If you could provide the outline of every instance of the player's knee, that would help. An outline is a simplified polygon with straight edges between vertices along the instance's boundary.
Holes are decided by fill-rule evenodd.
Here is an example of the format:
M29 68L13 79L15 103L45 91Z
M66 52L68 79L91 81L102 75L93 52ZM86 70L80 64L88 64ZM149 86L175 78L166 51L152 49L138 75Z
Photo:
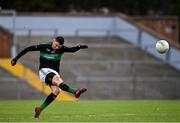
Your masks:
M63 81L59 76L55 75L52 80L53 84L57 86L61 84Z
M52 81L53 81L54 76L56 76L56 73L55 75L52 71L51 73L47 74L45 80L45 82L46 84L51 86L52 85L53 85Z
M57 96L59 95L60 91L60 89L58 87L53 89L53 93Z

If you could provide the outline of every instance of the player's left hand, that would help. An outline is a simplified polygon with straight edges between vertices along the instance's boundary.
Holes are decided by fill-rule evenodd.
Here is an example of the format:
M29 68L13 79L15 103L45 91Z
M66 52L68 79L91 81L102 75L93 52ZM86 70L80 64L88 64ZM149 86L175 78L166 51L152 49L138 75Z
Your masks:
M86 45L79 45L79 48L82 49L87 49L89 47Z

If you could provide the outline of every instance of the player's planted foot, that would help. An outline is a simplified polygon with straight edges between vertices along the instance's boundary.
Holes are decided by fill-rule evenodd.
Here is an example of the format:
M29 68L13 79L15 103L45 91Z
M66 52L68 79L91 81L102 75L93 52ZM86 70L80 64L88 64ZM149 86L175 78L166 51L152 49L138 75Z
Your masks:
M75 97L77 98L81 97L79 96L86 91L88 90L85 88L81 88L83 89L77 89L74 93Z
M34 117L37 118L39 118L39 116L42 110L40 107L36 107L35 109L35 113Z

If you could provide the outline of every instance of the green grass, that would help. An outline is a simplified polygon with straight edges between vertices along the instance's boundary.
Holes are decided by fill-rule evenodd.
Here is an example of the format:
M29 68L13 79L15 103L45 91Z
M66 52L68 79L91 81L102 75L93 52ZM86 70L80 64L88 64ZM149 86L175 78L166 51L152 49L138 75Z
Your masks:
M130 122L141 122L141 121L145 122L149 121L154 122L167 122L180 121L180 100L175 100L171 101L165 100L144 100L146 101L140 100L113 100L105 101L107 100L97 101L88 101L66 102L54 102L46 109L42 113L39 119L36 119L33 117L34 113L34 107L42 103L42 100L22 100L17 101L0 101L0 122L7 122L11 121L18 122L26 122L35 121L40 122L44 121L46 122L50 121L67 122L65 121L74 122Z

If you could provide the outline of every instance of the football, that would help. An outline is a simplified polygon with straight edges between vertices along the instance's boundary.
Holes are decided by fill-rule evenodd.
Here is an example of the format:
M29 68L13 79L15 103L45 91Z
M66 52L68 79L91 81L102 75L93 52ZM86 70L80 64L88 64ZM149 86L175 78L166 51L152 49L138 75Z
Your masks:
M168 52L169 48L169 43L165 40L159 40L156 44L156 50L160 53L162 54Z

